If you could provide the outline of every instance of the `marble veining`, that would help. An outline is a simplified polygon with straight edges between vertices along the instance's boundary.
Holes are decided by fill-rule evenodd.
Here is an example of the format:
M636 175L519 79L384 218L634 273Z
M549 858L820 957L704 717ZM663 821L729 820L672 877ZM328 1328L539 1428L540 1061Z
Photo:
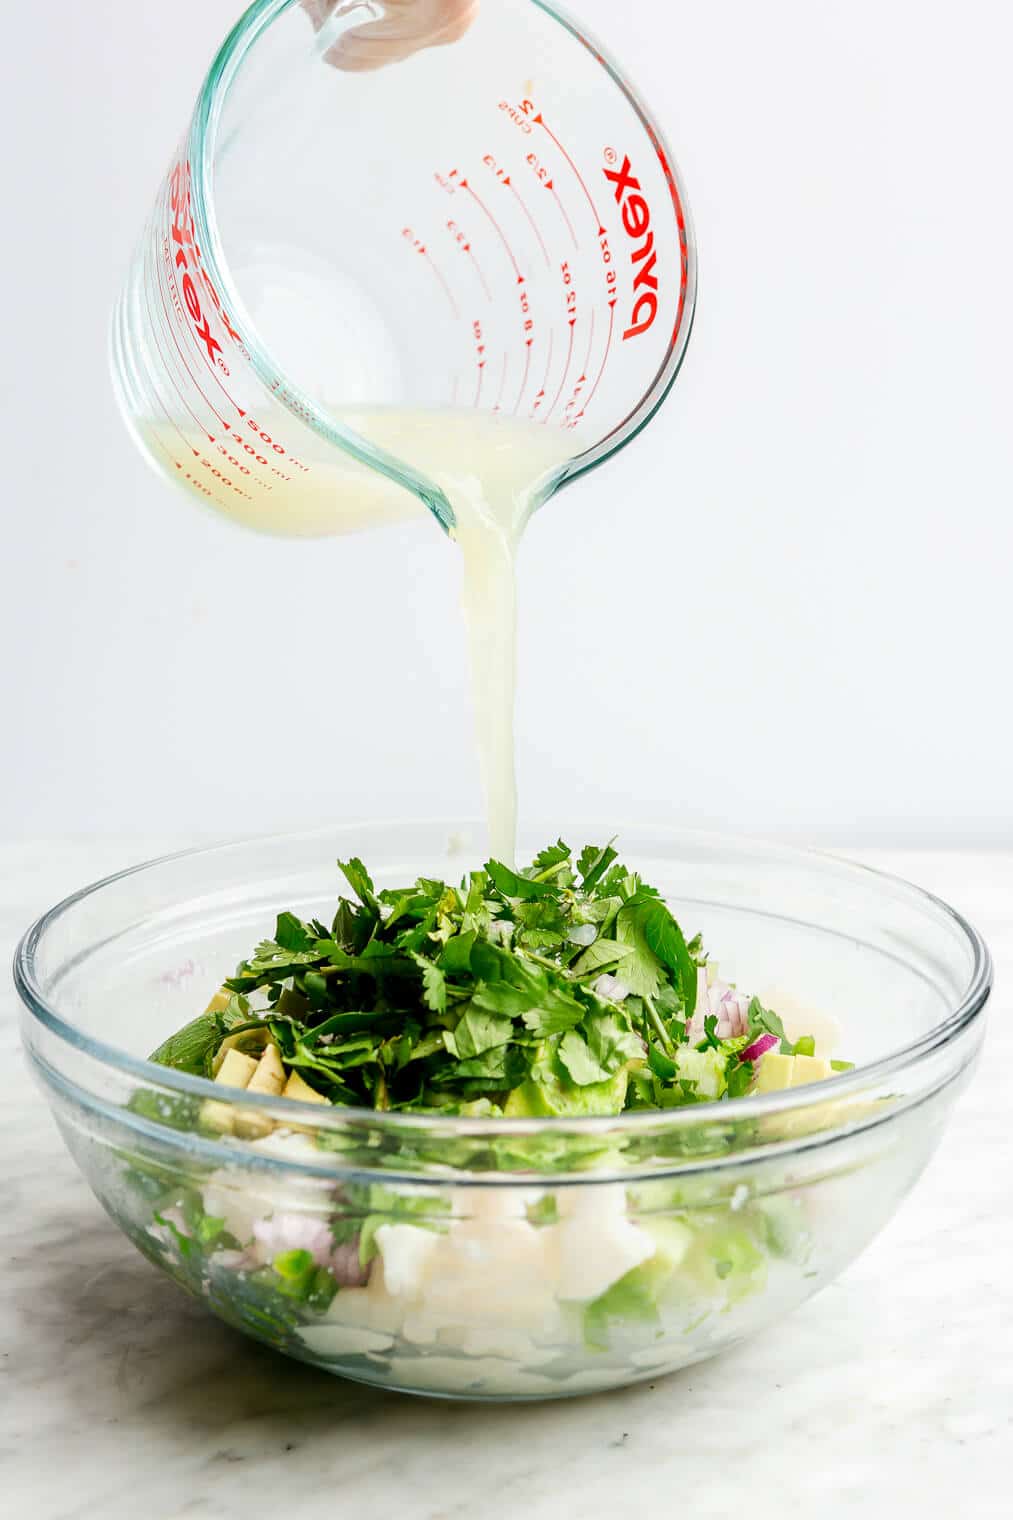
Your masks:
M2 1173L0 1179L0 1514L44 1520L190 1520L402 1514L406 1520L494 1520L688 1515L695 1520L784 1520L785 1515L841 1520L878 1513L944 1520L1008 1520L1013 1444L1013 1146L1009 1096L1013 1041L1004 984L1013 964L1013 854L866 852L863 857L920 881L961 906L990 939L1000 974L985 1059L923 1181L888 1229L841 1279L767 1333L710 1363L621 1393L554 1405L483 1407L414 1400L344 1383L258 1348L207 1316L135 1253L101 1212L74 1168L17 1051L15 996L7 984L0 1007ZM61 842L0 848L0 931L9 950L28 920L68 889L179 841Z

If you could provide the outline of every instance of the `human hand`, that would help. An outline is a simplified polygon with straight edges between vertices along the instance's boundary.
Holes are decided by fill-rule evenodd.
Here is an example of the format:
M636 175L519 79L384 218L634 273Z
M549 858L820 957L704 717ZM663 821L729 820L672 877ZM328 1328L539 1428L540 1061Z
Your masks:
M477 13L479 0L382 0L382 16L355 26L340 36L325 55L328 62L345 71L369 71L404 59L429 46L450 44L460 39L469 28ZM301 0L317 32L330 18L343 0Z

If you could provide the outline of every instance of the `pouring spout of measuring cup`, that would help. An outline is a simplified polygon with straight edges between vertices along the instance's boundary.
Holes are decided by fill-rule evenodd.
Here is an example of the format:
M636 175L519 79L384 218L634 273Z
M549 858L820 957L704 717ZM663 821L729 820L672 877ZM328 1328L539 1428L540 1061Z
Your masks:
M301 0L317 34L317 52L329 63L345 72L368 72L403 60L424 48L451 44L461 39L468 30L478 11L478 0Z

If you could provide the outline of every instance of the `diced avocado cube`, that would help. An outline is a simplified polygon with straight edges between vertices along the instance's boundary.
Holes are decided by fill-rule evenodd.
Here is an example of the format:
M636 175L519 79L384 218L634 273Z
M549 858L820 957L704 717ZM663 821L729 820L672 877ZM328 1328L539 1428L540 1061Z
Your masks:
M265 1025L226 1036L217 1050L212 1067L212 1076L216 1081L230 1051L236 1050L251 1057L256 1064L260 1054L271 1041L270 1031Z
M224 1012L228 1009L231 999L231 995L227 990L223 988L214 995L206 1008L205 1012L211 1014Z
M301 1102L327 1105L328 1101L325 1097L309 1086L297 1071L292 1071L289 1075L283 1091L283 1096Z
M224 1086L242 1089L248 1088L257 1070L258 1063L254 1058L236 1049L229 1049L215 1077L215 1082Z
M796 1055L793 1059L793 1069L789 1086L794 1088L829 1078L833 1074L830 1062L824 1059L807 1055Z
M264 1138L274 1130L274 1124L272 1120L252 1109L239 1109L235 1111L234 1132L239 1138L251 1140Z
M267 1045L256 1067L254 1074L247 1087L247 1092L275 1096L281 1095L286 1084L286 1074L277 1047L273 1043Z
M200 1111L200 1126L204 1129L222 1135L234 1133L234 1111L229 1104L212 1100L208 1100L202 1104Z
M754 1091L758 1094L778 1092L785 1090L792 1086L792 1079L794 1067L794 1057L771 1051L760 1058Z

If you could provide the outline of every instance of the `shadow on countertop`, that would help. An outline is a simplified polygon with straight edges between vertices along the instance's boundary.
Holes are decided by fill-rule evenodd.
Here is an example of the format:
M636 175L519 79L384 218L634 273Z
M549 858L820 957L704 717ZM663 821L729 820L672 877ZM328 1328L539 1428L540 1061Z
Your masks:
M61 1409L61 1419L136 1426L141 1419L158 1426L160 1441L196 1436L221 1443L221 1461L242 1460L253 1434L276 1452L289 1451L323 1433L360 1436L365 1444L382 1424L384 1444L455 1431L473 1441L507 1421L519 1441L530 1422L544 1422L546 1405L535 1403L501 1405L433 1400L379 1390L336 1377L269 1350L223 1324L136 1253L76 1178L53 1178L32 1209L31 1236L13 1253L5 1292L12 1295L18 1328L7 1364L15 1384L45 1396L47 1407ZM552 1404L554 1410L585 1408L600 1401L594 1397ZM641 1385L620 1397L642 1398L653 1385ZM659 1383L675 1392L684 1374ZM600 1396L615 1406L616 1394Z

